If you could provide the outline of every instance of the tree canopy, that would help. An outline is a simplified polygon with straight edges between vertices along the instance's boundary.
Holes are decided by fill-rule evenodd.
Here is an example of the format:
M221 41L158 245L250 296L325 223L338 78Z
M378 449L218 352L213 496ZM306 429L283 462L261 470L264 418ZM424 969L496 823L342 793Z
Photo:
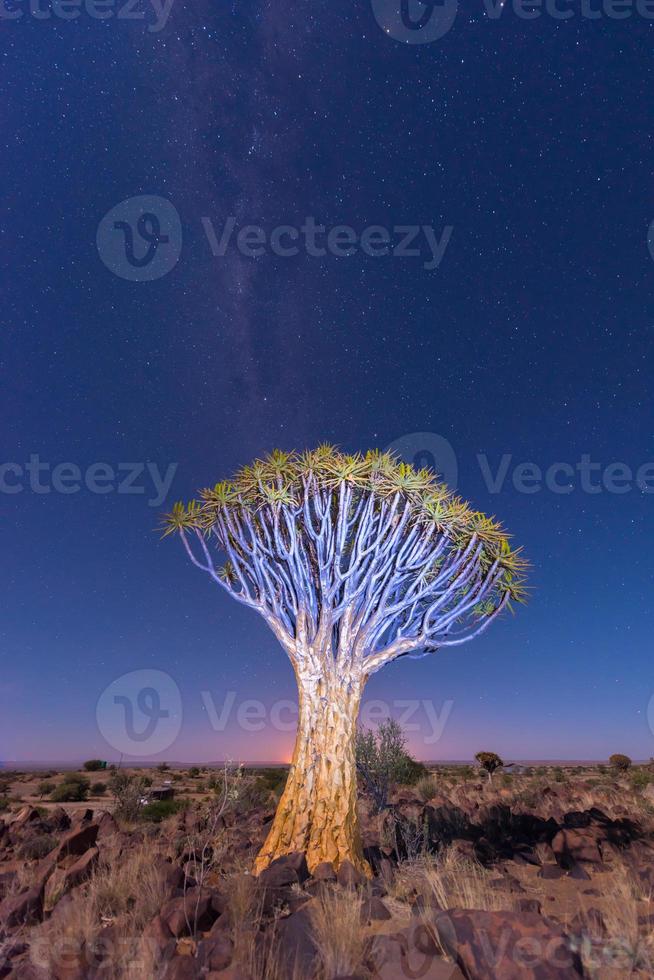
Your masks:
M370 673L399 656L423 654L442 646L455 646L475 637L512 601L524 601L526 563L499 522L474 509L446 487L430 469L416 469L386 452L347 455L327 444L305 452L276 451L239 470L232 478L199 492L199 500L176 504L164 520L163 535L179 533L191 560L236 599L260 612L293 658L299 643L310 645L327 636L335 655L345 634Z

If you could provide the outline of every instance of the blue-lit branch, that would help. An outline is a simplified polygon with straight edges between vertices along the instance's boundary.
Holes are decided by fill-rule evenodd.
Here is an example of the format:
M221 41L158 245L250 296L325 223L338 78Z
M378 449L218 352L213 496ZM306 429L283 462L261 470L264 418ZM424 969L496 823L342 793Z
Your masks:
M368 675L399 656L423 655L438 648L463 644L484 631L506 606L510 590L501 586L506 570L498 558L488 561L482 540L474 533L460 546L433 521L416 519L416 505L401 492L384 497L342 481L329 489L307 474L292 502L220 507L208 527L178 529L191 560L232 596L261 614L298 667L315 653L328 654L341 667L361 668Z

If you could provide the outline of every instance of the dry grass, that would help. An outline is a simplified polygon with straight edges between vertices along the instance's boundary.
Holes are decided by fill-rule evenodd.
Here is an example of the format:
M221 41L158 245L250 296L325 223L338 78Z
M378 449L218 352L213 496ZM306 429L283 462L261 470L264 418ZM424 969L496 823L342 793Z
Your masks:
M394 898L406 901L417 896L421 897L426 906L435 906L442 909L461 908L484 910L511 910L514 906L514 899L509 892L492 888L490 882L495 875L477 862L463 856L452 846L435 855L426 855L415 861L404 861L398 868L394 884Z
M593 980L608 980L613 977L654 976L654 932L650 926L641 924L638 917L645 917L654 912L651 891L642 884L623 863L616 863L605 885L601 912L604 928L583 908L579 911L583 922L581 943L579 949L587 976Z
M318 956L318 975L321 980L332 980L336 977L357 974L362 970L366 949L364 932L361 925L362 896L357 893L347 891L325 890L316 900L311 910L313 936Z
M94 950L101 945L103 927L116 924L116 933L112 939L119 944L113 947L108 962L103 962L103 976L110 980L127 977L142 977L148 975L142 962L135 963L140 955L139 938L144 928L160 910L167 897L163 873L153 862L151 852L144 846L119 854L109 850L87 883L75 892L72 899L57 909L53 920L48 920L34 931L30 953L32 961L52 974L66 962L75 963L79 958L84 965L93 962Z

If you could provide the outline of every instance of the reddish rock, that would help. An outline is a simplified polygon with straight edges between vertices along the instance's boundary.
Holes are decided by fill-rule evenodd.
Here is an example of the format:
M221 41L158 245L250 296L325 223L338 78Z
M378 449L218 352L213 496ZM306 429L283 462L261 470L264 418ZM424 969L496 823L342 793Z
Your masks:
M302 883L310 877L305 854L301 852L294 852L283 856L273 861L269 867L271 869L280 866L288 867L294 871L299 882Z
M368 880L364 874L355 868L349 860L346 860L341 863L337 873L337 880L339 885L346 888L355 888L364 885Z
M453 957L470 980L486 980L491 976L503 980L572 980L583 975L580 959L577 954L571 951L568 938L556 924L544 917L531 913L450 910L436 914L434 922L440 941L449 954Z
M178 937L189 935L195 926L199 933L210 929L218 917L218 913L213 907L211 893L204 891L199 898L196 890L190 889L186 895L173 899L165 905L161 911L161 918L169 928L173 936Z
M274 889L283 888L299 882L298 875L294 868L287 864L276 861L258 875L258 881L266 888L272 888Z
M193 957L177 955L173 957L168 963L163 974L164 980L196 980L200 976L197 962Z
M434 943L428 928L422 923L414 923L410 927L392 935L378 934L373 938L369 958L369 965L375 980L403 980L410 977L420 977L420 980L465 980L458 966L444 959Z
M312 875L315 881L328 881L335 882L337 878L334 868L331 862L322 862L314 868Z
M213 971L218 971L223 970L231 963L233 952L233 944L230 938L223 932L219 932L207 939L201 941L198 945L198 961L203 967Z
M97 847L92 847L70 865L56 868L47 879L45 886L44 908L48 911L54 907L61 896L87 879L97 863L99 852Z
M373 921L382 921L391 919L391 914L386 906L380 898L374 896L364 901L361 908L361 922L366 923Z
M75 827L63 837L57 850L57 860L71 854L78 855L82 855L95 845L98 833L98 824L86 824L80 827Z
M118 825L111 813L107 812L103 812L97 822L98 826L98 832L97 836L99 840L120 833Z
M552 840L552 849L560 866L568 868L577 862L586 862L596 864L602 864L602 857L595 829L561 829Z
M21 925L30 925L41 921L43 913L43 885L38 885L16 895L5 898L0 904L0 923L7 929L14 928Z

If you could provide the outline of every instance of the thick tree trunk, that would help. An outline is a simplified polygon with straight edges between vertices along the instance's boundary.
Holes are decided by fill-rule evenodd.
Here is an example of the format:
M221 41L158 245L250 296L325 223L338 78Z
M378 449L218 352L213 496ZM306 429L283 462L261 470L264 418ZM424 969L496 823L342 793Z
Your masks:
M333 862L336 870L345 859L369 875L370 869L363 855L357 816L357 789L355 755L355 730L363 684L363 677L338 677L327 671L316 677L298 676L299 706L298 730L290 772L270 832L254 866L254 873L258 874L277 858L291 852L305 852L310 871L323 861Z

